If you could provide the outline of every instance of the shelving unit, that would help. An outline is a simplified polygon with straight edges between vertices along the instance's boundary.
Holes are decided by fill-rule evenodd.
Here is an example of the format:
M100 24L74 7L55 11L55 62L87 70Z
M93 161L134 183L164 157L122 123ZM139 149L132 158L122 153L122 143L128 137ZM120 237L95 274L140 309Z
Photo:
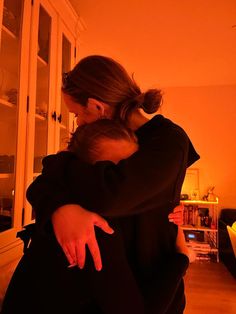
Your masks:
M214 201L190 200L185 200L181 201L184 206L184 224L181 226L184 231L187 244L191 249L195 251L197 260L208 261L214 261L219 262L218 241L218 198Z

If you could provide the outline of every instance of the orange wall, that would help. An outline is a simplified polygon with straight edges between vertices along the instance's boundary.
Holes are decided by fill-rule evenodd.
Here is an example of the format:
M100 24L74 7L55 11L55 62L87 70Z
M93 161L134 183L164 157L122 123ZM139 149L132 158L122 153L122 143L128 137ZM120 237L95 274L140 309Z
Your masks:
M182 126L188 133L196 149L202 158L194 164L192 168L199 168L199 174L200 194L202 195L206 193L209 186L215 186L214 192L218 195L220 204L218 208L236 208L236 85L230 86L176 87L164 88L164 102L162 110L163 114Z

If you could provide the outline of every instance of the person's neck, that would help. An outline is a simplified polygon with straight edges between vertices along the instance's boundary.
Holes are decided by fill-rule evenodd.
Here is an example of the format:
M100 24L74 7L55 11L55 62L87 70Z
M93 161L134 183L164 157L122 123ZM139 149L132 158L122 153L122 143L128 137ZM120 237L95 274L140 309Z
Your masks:
M132 113L129 119L129 127L134 131L135 131L143 125L148 121L149 121L149 119L143 115L140 111L141 110L137 110L133 112Z

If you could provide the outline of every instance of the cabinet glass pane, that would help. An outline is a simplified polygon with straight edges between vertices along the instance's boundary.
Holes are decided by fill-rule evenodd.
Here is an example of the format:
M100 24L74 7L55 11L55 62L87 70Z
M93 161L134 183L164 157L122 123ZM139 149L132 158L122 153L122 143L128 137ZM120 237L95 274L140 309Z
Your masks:
M20 58L21 36L21 26L23 6L23 1L17 1L5 0L3 3L3 16L1 28L0 66L0 151L0 232L13 227L14 207L15 175L16 150L17 134L18 101L19 89L19 72Z
M50 48L51 26L51 18L48 14L43 7L40 7L39 18L38 41L37 71L36 92L36 100L35 123L35 132L34 155L34 173L40 173L42 166L41 162L43 157L47 154L48 132L48 117L49 95L49 85L50 63Z
M68 141L69 135L69 112L64 102L62 95L61 96L61 113L60 120L61 118L60 129L60 149L64 149L66 146ZM62 41L62 73L68 72L71 68L71 48L72 50L71 44L65 36L63 34Z

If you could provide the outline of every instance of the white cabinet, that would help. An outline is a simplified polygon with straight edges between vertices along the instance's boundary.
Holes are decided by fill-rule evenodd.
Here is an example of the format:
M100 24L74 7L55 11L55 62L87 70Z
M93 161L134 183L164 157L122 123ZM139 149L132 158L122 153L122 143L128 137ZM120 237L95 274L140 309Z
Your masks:
M218 199L215 201L189 200L181 201L184 205L184 225L181 227L184 231L186 240L189 247L195 251L197 260L206 261L212 260L213 261L219 261L218 242Z
M69 114L61 96L61 81L62 73L70 70L76 62L76 49L78 45L78 28L79 18L66 0L53 1L45 0L1 0L0 5L0 89L0 266L22 251L21 241L16 238L16 233L26 224L30 223L34 219L31 207L26 200L25 193L28 186L41 171L41 160L45 155L56 152L64 147L72 127L73 117Z

